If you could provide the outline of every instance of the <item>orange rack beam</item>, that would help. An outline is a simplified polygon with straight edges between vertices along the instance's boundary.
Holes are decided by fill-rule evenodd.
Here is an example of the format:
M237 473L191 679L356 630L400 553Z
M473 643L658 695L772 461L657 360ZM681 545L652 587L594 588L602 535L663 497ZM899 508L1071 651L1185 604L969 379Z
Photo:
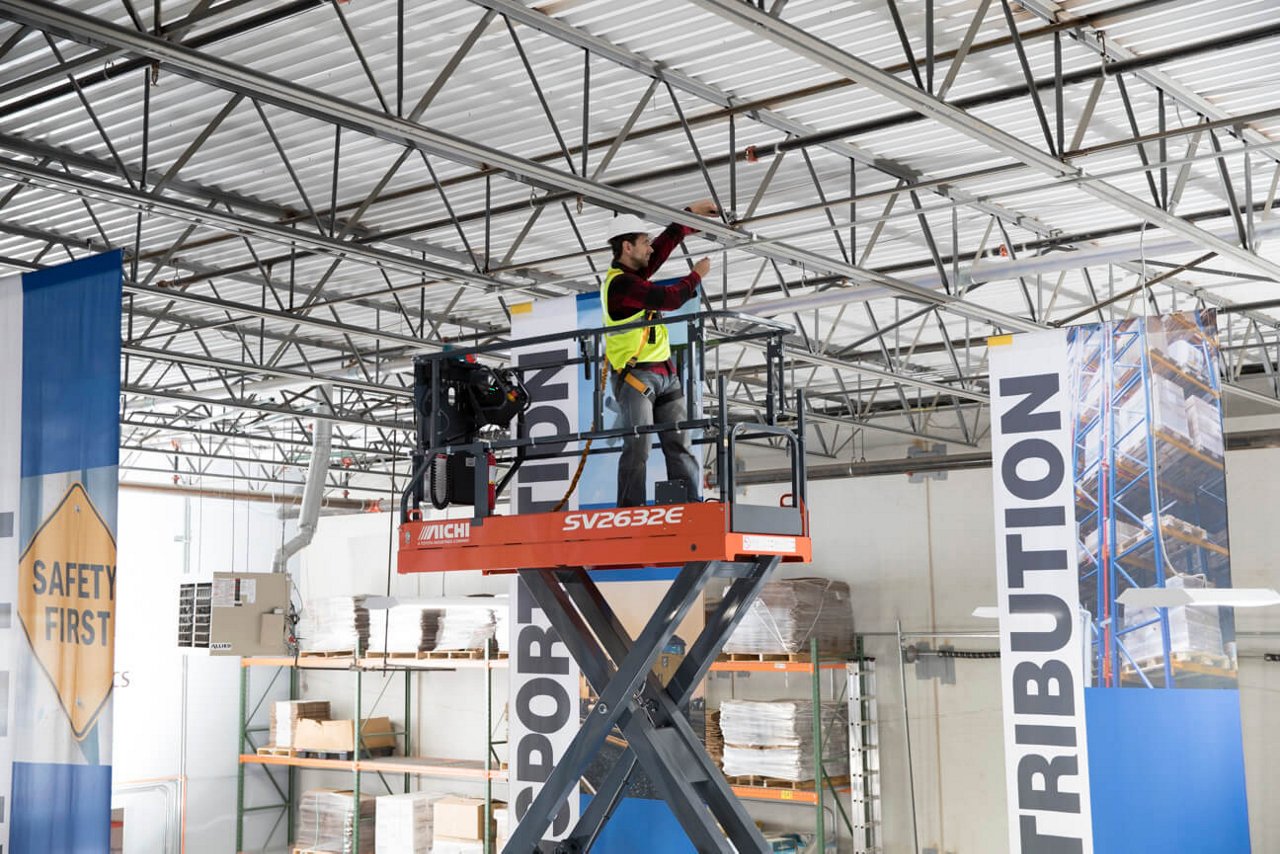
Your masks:
M681 565L695 561L736 561L764 555L777 555L787 562L810 562L813 548L806 534L752 533L731 530L730 509L723 503L710 502L487 517L480 525L470 519L442 520L410 520L401 525L399 535L398 573L481 570L491 572L571 566L595 569Z

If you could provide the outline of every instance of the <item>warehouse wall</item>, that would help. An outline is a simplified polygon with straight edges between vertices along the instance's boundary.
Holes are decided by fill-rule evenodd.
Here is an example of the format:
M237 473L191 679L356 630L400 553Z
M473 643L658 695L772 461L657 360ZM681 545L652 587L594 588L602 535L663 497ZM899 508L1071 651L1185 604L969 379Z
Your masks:
M810 493L816 559L810 567L784 568L783 575L817 575L847 580L854 592L855 625L878 660L886 851L910 851L913 845L901 684L893 633L899 620L905 631L992 631L993 625L969 616L974 607L995 603L990 470L951 473L946 480L912 484L904 476L813 482ZM181 659L173 650L173 590L182 571L183 500L124 493L121 500L118 668L129 673L130 685L117 691L116 780L176 775ZM920 849L957 854L987 854L1006 850L998 661L956 661L955 685L919 678L910 664L905 672ZM188 851L232 851L235 792L235 732L238 669L232 660L198 658L190 662ZM314 544L295 561L295 580L303 597L387 591L387 549L391 520L384 514L323 518ZM1228 454L1234 574L1238 586L1280 586L1272 556L1278 544L1273 507L1280 505L1280 449ZM1280 743L1266 735L1280 726L1280 667L1245 657L1241 664L1241 686L1254 851L1280 851L1280 817L1271 806L1280 801ZM414 738L424 754L478 758L484 741L483 675L472 671L415 675L410 687L419 715ZM200 502L192 521L192 572L226 567L265 569L280 538L279 522L267 506ZM469 574L402 577L391 574L391 594L405 596L505 592L506 580ZM365 676L365 712L403 719L403 677ZM349 674L308 673L303 678L304 695L330 697L337 713L351 714L355 679ZM712 688L713 695L793 695L807 686L738 680L732 688L721 678ZM774 826L810 827L813 814L802 807L752 805L752 813ZM1241 630L1280 632L1280 613L1240 613ZM350 776L306 772L302 785L349 786ZM1242 641L1242 655L1280 648L1279 638ZM959 649L994 649L995 639L956 637L950 642ZM775 501L780 487L752 487L751 501ZM506 696L504 673L498 670L493 707L502 710ZM428 789L478 792L477 786L421 782ZM137 795L134 801L158 812L158 797ZM364 784L382 792L375 776Z
M994 623L971 617L974 607L996 603L990 469L950 473L946 480L912 484L903 476L812 482L809 497L816 556L811 567L783 569L786 575L810 574L847 580L853 590L855 630L868 635L868 651L878 658L886 851L912 851L911 802L907 769L901 679L894 633L899 620L904 631L992 631ZM1007 850L998 660L957 661L954 686L917 678L913 664L905 672L920 847L955 854L987 854ZM1240 681L1253 851L1280 851L1280 746L1272 735L1280 725L1280 664L1265 664L1256 658L1263 650L1280 652L1280 608L1237 612L1239 631L1271 631L1276 637L1242 639ZM1280 503L1280 449L1229 452L1227 466L1233 575L1236 587L1280 587L1275 555L1280 545L1274 510ZM936 641L962 649L996 649L996 639L958 637ZM749 488L750 501L775 501L781 487Z
M238 658L181 654L176 647L176 603L179 583L206 577L215 570L268 571L285 527L271 505L183 498L121 490L119 506L115 716L113 779L116 805L126 807L125 850L128 854L156 854L163 851L167 797L179 797L184 662L187 669L187 740L186 851L190 854L224 854L235 849L234 817L237 767ZM266 800L265 781L249 780L247 797Z

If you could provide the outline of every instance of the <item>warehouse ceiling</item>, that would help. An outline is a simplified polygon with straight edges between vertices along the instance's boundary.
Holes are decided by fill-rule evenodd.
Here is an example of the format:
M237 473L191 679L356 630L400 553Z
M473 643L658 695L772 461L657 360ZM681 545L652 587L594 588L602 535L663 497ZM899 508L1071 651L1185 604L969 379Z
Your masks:
M0 0L0 274L26 271L113 248L125 251L122 479L272 492L303 475L314 412L323 405L336 425L330 485L363 498L403 485L412 416L407 369L415 353L506 339L512 304L595 289L608 260L602 235L613 210L694 225L685 203L712 195L726 213L671 258L669 271L709 254L716 265L704 288L710 304L790 321L789 378L807 391L814 460L853 459L880 444L982 447L987 431L986 339L989 335L1203 306L1218 308L1227 404L1241 414L1275 412L1280 334L1280 223L1272 216L1280 173L1280 28L1271 2L978 0L744 0L348 1ZM726 380L735 417L761 417L762 353L724 349L709 369Z

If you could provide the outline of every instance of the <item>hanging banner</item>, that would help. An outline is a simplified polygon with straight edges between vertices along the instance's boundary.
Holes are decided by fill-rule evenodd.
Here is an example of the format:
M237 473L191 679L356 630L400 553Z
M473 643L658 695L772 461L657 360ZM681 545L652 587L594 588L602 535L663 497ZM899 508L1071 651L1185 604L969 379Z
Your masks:
M517 822L523 819L534 799L571 744L579 728L579 667L518 575L512 575L510 585L510 673L509 748L510 801ZM579 813L578 788L577 784L558 808L543 839L563 840L576 824Z
M521 821L546 780L567 750L579 728L579 667L538 605L516 574L510 581L509 747L510 802L516 822ZM532 347L513 347L512 364L522 370L522 379L532 402L525 419L525 436L541 437L560 435L578 431L582 366L565 364L578 356L576 343L568 339ZM517 472L510 491L514 514L551 512L567 492L577 463L571 456L527 460ZM578 329L577 299L573 296L511 306L513 340ZM560 841L572 830L580 813L577 785L556 812L543 839ZM567 445L537 445L536 453L561 453ZM578 509L577 493L565 504L565 510ZM589 385L585 393L589 412L591 393Z
M990 340L996 535L1011 850L1017 852L1250 851L1237 675L1234 613L1225 607L1126 607L1124 593L1135 588L1231 588L1216 319L1212 310L1124 320Z
M1072 440L1067 380L1066 331L990 340L992 443L1002 681L1011 852L1092 852L1092 839L1085 730L1083 632L1079 612L1079 590L1075 559L1075 527L1070 467Z
M0 850L16 852L107 851L110 838L111 760L111 700L115 627L117 470L119 441L121 253L116 252L0 281L0 427L0 546L6 571L0 574L0 790Z
M593 704L577 665L523 585L513 577L510 664L511 727L511 799L517 820L521 819L552 768L566 750ZM587 376L581 364L566 364L583 356L573 339L512 349L512 363L523 370L522 380L531 397L524 435L543 437L592 429L599 374ZM531 450L531 454L562 453L566 456L527 460L519 469L509 490L515 513L551 512L567 493L580 460L572 454L576 446L543 443ZM511 340L604 326L598 292L512 305ZM676 570L637 567L593 573L596 582L631 582L604 588L626 625L632 607L649 615L643 603L656 604ZM564 505L565 511L616 507L618 453L594 453L587 458L577 486ZM632 778L627 797L616 809L610 828L635 826L640 815L647 829L662 838L664 830L679 827L664 805L657 811L637 804L637 799L654 798L653 785L639 769ZM545 839L563 839L575 824L582 805L576 788L554 819ZM590 785L598 785L623 744L615 738L583 774ZM657 481L667 478L663 453L654 446L647 467L647 494L652 499ZM620 416L610 383L605 388L600 430L616 428ZM668 326L671 344L678 349L688 341L686 325L674 319ZM701 628L701 610L681 624L681 635L692 639ZM697 731L704 730L701 688L689 712ZM661 661L677 664L684 651L678 638L664 653ZM620 450L620 439L596 441L592 448ZM697 300L667 315L671 319L698 309ZM566 717L559 702L562 695L573 699L573 713ZM701 401L701 387L695 387L695 402ZM637 631L643 621L628 626Z

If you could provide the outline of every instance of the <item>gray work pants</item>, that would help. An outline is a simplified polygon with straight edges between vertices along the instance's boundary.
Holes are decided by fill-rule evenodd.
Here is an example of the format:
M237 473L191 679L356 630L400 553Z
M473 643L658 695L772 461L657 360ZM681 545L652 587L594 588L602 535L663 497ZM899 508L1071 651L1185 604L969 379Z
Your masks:
M687 411L679 375L661 374L646 370L633 370L632 375L650 388L651 396L644 395L630 385L614 377L614 392L621 412L620 427L648 426L657 423L672 423L687 420ZM647 503L646 484L646 467L653 433L646 433L641 435L625 437L618 472L618 506L640 506ZM701 469L693 455L687 431L665 430L658 434L666 464L668 480L684 480L688 485L687 493L694 500L700 495Z

